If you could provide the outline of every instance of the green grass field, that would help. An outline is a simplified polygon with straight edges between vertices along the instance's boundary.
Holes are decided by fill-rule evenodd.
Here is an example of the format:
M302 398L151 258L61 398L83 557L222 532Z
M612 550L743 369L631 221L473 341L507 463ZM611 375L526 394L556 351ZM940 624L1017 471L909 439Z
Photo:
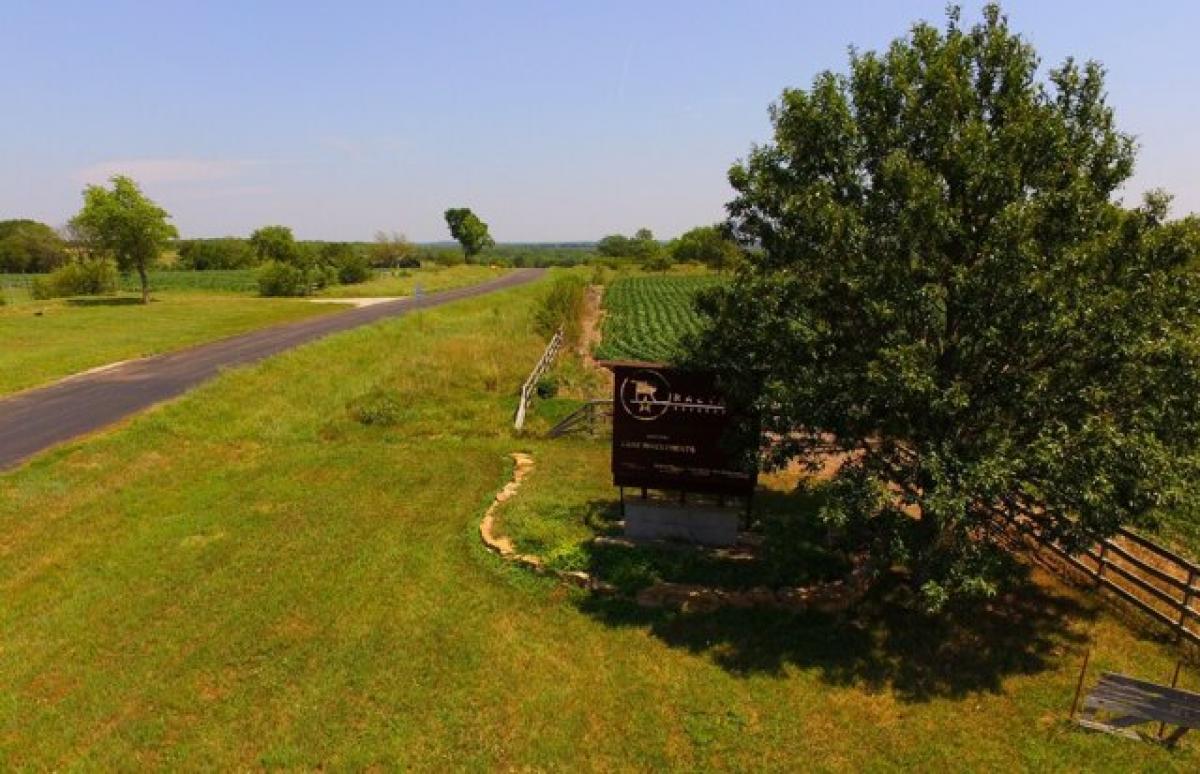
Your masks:
M85 370L118 361L155 354L241 333L255 328L337 311L342 305L315 304L301 300L266 299L205 293L166 292L157 294L151 304L142 307L133 296L25 302L0 307L0 396L42 384Z
M538 463L512 507L532 512L610 507L613 499L603 441L514 439L508 431L516 388L545 343L530 332L530 310L544 289L532 286L427 311L335 336L222 377L117 429L49 452L0 478L0 769L354 769L689 770L1195 770L1199 762L1193 740L1178 752L1073 730L1064 722L1083 650L1093 646L1093 675L1103 667L1169 680L1172 653L1061 588L1034 586L967 616L916 620L882 594L849 618L730 611L709 615L667 613L600 601L502 564L480 547L477 526L482 510L510 474L509 451L529 450ZM363 405L387 399L394 426L361 424Z
M452 267L429 266L416 270L401 270L394 272L380 272L372 279L360 284L332 286L319 294L326 297L377 297L411 295L418 286L422 292L429 293L477 284L500 276L508 270L479 265L460 265Z
M0 296L7 302L0 309L0 396L113 362L165 352L296 319L339 311L341 305L315 304L303 299L266 299L257 297L257 270L222 271L157 271L152 273L153 302L146 308L136 303L137 277L122 277L122 296L34 301L28 296L28 275L0 275ZM435 292L471 285L500 276L505 270L466 265L447 268L431 267L407 272L402 276L384 275L363 284L331 287L320 294L323 298L410 295L418 285L422 292Z
M683 336L698 329L700 321L692 305L696 293L720 280L712 275L640 275L617 278L608 288L604 300L606 315L603 326L603 340L594 353L601 359L626 359L670 362L677 356L677 348Z

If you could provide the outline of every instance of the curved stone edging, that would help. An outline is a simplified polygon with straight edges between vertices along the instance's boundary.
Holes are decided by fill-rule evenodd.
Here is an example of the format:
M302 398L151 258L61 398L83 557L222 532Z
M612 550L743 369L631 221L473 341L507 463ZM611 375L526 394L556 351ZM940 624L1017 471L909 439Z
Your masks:
M804 587L783 587L776 589L760 587L737 591L691 584L661 583L640 590L633 599L642 607L678 609L687 612L709 612L726 607L741 609L763 608L799 612L803 611L836 612L847 609L861 599L869 588L875 574L868 562L859 560L845 579ZM514 464L514 477L496 495L480 523L480 536L486 548L505 560L599 594L618 595L620 591L611 584L585 572L557 570L549 567L536 555L518 553L510 539L497 533L495 515L499 507L513 497L535 464L531 455L517 452L511 454Z
M593 578L589 573L562 571L547 567L539 556L518 553L510 539L496 533L495 516L497 509L515 495L523 481L535 464L531 455L515 452L510 455L514 462L514 478L499 491L485 513L480 525L480 535L485 547L505 560L523 566L540 574L551 575L579 587L602 593L612 593L616 591L615 587Z

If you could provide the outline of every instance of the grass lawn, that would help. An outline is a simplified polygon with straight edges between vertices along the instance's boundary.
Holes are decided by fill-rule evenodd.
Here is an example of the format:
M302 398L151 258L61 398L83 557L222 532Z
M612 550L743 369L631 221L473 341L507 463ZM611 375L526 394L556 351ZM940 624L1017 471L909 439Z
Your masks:
M80 371L114 362L168 351L241 333L252 329L340 310L341 305L314 304L303 300L260 299L255 297L199 293L158 292L148 306L141 306L132 295L71 300L29 301L0 307L0 395L43 384Z
M600 508L613 499L603 442L510 437L514 392L544 344L529 332L530 301L544 290L526 287L400 318L331 337L221 378L111 431L45 454L0 479L0 768L184 768L663 769L1026 769L1194 770L1200 761L1191 740L1178 752L1068 729L1064 721L1083 649L1094 646L1093 665L1169 680L1172 653L1063 590L1036 586L971 615L935 621L913 620L882 594L848 618L735 612L688 616L601 602L502 564L479 546L477 520L510 471L509 451L529 450L538 463L512 507ZM365 416L390 417L396 425L362 425Z
M424 294L477 284L501 276L505 269L479 265L460 265L452 267L429 266L416 270L398 270L394 272L380 272L372 279L360 284L333 286L323 291L320 295L328 297L378 297L411 295L418 286Z

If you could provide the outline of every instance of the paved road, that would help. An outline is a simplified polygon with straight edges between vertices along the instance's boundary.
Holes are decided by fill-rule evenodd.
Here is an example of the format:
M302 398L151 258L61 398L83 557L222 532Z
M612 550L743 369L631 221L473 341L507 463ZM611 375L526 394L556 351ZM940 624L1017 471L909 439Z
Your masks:
M373 305L331 315L268 328L176 352L132 361L110 369L87 373L0 400L0 470L14 466L22 460L53 445L104 427L133 413L180 394L216 375L220 369L254 362L321 337L419 309L427 308L524 284L541 276L543 269L520 269L479 285Z

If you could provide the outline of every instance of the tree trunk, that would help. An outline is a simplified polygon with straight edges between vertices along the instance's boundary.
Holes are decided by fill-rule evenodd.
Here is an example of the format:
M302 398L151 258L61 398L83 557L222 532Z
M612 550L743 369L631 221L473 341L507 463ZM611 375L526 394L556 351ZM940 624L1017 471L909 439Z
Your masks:
M148 304L149 298L149 291L147 271L144 264L139 263L137 268L141 284L142 296L141 304Z

